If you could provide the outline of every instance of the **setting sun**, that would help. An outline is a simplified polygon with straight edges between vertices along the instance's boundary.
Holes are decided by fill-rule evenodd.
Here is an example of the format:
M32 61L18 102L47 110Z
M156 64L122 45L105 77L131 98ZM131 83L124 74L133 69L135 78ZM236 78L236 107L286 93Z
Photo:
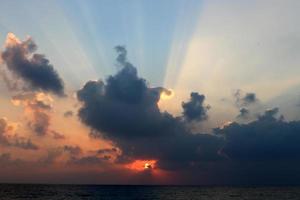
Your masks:
M155 160L135 160L135 161L127 165L126 167L132 170L141 171L145 170L154 169L155 167L155 165L157 161Z
M147 169L151 169L152 167L153 166L149 163L145 163L144 168Z

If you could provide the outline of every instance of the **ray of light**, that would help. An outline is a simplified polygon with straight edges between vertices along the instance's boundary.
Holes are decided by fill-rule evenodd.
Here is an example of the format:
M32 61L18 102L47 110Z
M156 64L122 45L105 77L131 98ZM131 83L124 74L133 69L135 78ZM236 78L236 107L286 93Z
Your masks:
M182 67L184 59L186 55L187 46L189 42L193 37L194 29L199 17L198 16L201 10L201 1L190 1L186 2L182 2L181 8L178 13L176 27L173 34L172 43L169 52L165 75L163 83L165 87L171 88L175 86L180 72L180 68Z
M184 58L182 66L178 72L178 79L173 89L176 91L176 97L171 100L179 104L184 98L189 96L188 91L197 91L204 94L207 98L207 102L212 105L210 116L216 121L224 121L225 118L230 119L236 115L236 108L227 106L225 110L223 104L219 101L223 98L232 98L232 92L237 89L256 92L263 102L279 94L288 87L294 86L299 83L299 79L293 75L299 73L299 67L296 67L299 59L294 53L295 48L300 48L299 43L291 42L286 38L296 38L299 28L287 23L296 20L294 14L284 16L282 20L276 24L266 23L282 12L290 13L291 5L283 4L279 2L270 8L268 4L263 2L256 4L242 2L238 3L217 3L213 1L205 1L202 5L202 11L198 21L197 28L187 47L186 54ZM288 64L289 70L284 69Z

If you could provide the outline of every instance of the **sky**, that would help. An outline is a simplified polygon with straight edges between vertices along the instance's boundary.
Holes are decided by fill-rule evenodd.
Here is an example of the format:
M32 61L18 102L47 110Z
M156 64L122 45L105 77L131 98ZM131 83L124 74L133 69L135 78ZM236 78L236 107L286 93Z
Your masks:
M300 59L298 55L300 51L299 1L262 0L258 1L178 0L110 0L52 0L0 1L0 79L0 182L19 183L130 184L156 184L237 185L300 184L300 106Z

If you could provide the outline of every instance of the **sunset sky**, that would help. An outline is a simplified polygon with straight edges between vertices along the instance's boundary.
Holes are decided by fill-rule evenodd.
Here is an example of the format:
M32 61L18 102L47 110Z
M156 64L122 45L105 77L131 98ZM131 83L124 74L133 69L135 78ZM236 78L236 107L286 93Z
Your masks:
M62 0L0 1L0 41L1 45L0 68L0 182L111 184L300 184L300 21L300 1L294 0L221 1L213 0Z

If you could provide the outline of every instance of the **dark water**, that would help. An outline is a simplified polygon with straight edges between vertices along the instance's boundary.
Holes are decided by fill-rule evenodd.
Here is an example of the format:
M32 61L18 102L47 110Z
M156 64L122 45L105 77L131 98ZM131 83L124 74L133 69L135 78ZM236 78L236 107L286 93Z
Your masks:
M56 200L92 200L96 199L107 200L125 200L129 199L138 200L156 200L160 199L165 200L193 200L197 199L206 200L227 200L231 199L236 200L300 200L300 187L201 187L179 186L181 187L173 186L120 186L74 185L12 185L0 184L0 200L25 199Z

